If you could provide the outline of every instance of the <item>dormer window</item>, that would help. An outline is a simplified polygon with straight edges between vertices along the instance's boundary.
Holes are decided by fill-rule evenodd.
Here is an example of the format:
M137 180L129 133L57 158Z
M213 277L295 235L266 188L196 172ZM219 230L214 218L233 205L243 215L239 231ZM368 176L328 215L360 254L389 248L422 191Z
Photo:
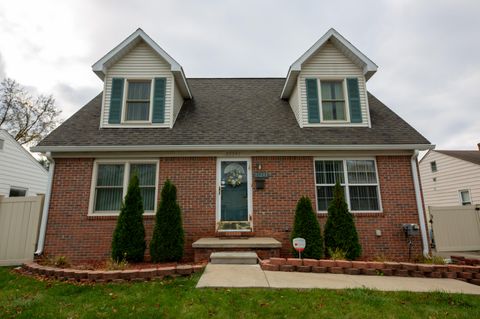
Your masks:
M151 97L151 80L127 80L127 95L125 111L124 118L125 121L139 121L141 122L146 121L150 121Z
M347 121L345 97L343 85L344 81L340 81L320 81L321 85L321 105L322 111L323 121Z
M315 78L306 78L306 88L308 119L308 123L328 123L362 123L362 115L358 82L358 78L349 78L336 80L326 79L326 80Z

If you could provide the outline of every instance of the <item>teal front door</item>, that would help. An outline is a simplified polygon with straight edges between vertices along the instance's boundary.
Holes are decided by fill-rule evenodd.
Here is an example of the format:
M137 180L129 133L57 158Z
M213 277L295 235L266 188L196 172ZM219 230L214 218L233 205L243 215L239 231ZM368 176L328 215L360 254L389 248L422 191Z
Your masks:
M219 190L220 196L220 222L229 222L233 221L238 222L244 222L249 220L249 207L248 203L249 199L249 193L248 166L248 162L244 160L227 161L222 160L219 165L220 173L220 186Z

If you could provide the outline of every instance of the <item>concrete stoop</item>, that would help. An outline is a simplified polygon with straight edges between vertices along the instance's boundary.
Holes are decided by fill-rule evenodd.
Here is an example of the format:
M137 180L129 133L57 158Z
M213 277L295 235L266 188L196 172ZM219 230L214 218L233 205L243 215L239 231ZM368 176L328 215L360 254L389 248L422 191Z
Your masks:
M254 252L233 251L231 252L215 252L210 255L210 260L212 264L235 264L250 265L257 264L258 260L258 255Z

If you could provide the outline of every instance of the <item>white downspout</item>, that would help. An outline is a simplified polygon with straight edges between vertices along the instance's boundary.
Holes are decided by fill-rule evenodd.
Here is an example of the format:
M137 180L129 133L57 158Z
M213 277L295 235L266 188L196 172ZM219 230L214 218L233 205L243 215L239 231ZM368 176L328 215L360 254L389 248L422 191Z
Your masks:
M43 252L48 218L49 206L50 202L53 179L55 164L50 152L46 152L46 156L50 163L49 170L47 186L42 216L39 233L37 246L37 250L35 251L35 255L41 255Z
M423 250L423 255L427 257L429 254L429 247L427 235L425 218L423 204L421 195L420 186L417 168L417 159L419 152L418 150L415 150L414 154L411 158L411 164L413 180L414 184L417 208L419 218L420 228L422 238Z

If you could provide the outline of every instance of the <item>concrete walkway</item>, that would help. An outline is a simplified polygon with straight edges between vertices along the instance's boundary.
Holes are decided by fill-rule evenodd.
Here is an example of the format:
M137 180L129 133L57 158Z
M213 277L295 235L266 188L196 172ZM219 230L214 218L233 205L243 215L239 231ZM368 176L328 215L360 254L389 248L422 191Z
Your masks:
M232 287L243 288L248 287L271 288L293 288L308 289L312 288L329 289L362 288L367 288L385 291L406 291L419 292L442 291L452 293L463 293L480 295L480 286L469 284L458 280L450 279L417 278L403 277L348 275L338 274L321 274L311 273L264 271L257 265L236 265L208 264L202 276L197 284L197 288L216 287Z

